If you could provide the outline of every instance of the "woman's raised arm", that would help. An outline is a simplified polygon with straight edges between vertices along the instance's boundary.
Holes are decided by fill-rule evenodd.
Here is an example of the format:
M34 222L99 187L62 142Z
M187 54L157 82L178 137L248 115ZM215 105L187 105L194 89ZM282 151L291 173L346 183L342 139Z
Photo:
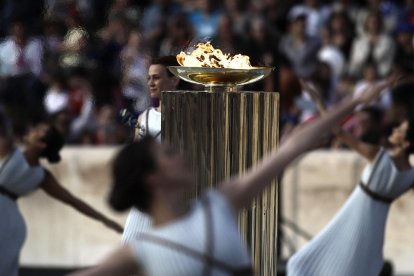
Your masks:
M221 193L226 196L236 210L248 206L255 197L274 179L296 158L303 153L313 148L324 134L328 131L341 119L347 114L351 112L357 105L369 102L380 95L382 89L372 89L357 98L343 102L335 109L327 112L318 119L301 127L292 133L279 148L274 150L256 166L250 169L244 174L234 178L227 182L224 182L219 188Z
M41 187L47 194L56 199L72 207L81 213L93 219L97 220L101 222L108 227L119 233L123 233L123 228L117 223L96 210L83 201L72 194L61 185L58 182L54 176L49 171L45 169L45 178L41 186Z

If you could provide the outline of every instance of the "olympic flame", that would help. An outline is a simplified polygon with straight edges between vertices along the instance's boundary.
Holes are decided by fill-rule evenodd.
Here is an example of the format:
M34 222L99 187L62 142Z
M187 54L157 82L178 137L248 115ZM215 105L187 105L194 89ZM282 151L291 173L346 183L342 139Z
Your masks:
M191 53L187 54L185 52L181 52L177 55L177 59L178 63L182 66L193 67L209 67L220 68L243 69L247 69L252 68L249 57L245 55L238 54L233 56L232 55L223 53L220 49L216 49L208 42L205 43L198 43L195 49Z

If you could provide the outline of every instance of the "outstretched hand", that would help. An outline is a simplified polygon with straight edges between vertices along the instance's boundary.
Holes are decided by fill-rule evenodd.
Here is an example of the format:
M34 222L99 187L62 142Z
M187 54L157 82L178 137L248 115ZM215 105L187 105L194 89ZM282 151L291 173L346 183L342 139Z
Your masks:
M299 80L302 88L304 90L309 94L316 106L320 114L324 114L326 111L326 107L325 107L323 98L321 93L312 83L304 81L305 80L301 79Z
M364 90L364 92L357 98L355 100L362 104L367 104L379 97L381 95L385 88L394 86L395 85L402 79L401 75L392 74L392 75L385 80L380 81L371 86Z
M311 82L308 82L302 79L299 79L302 89L309 93L312 98L312 99L317 100L322 100L322 96L321 94Z

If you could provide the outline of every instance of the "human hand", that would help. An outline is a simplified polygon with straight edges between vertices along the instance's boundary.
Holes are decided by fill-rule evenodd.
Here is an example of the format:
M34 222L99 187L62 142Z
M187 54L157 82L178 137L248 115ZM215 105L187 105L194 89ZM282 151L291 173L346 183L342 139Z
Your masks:
M364 90L358 98L356 98L357 101L362 104L366 104L374 100L380 96L381 94L387 87L390 88L399 84L404 78L404 76L400 74L391 74L389 77L384 80L376 82L375 84L370 86Z
M299 79L302 89L306 91L311 97L314 102L315 103L318 110L321 114L325 113L326 110L321 92L310 82L306 82L302 79Z
M358 97L354 98L355 103L358 104L368 104L373 101L380 97L385 88L389 87L391 83L387 80L383 80L371 85L369 85Z

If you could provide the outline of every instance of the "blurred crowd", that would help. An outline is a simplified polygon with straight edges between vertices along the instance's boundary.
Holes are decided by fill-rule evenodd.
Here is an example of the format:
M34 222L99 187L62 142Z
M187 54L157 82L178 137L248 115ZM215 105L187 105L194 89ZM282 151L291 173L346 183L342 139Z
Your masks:
M320 92L327 106L334 107L342 98L362 93L369 86L393 72L411 74L414 70L414 0L373 0L357 1L347 0L329 1L315 0L293 1L267 0L153 0L2 0L0 14L0 102L12 118L17 140L31 123L46 117L56 123L65 134L68 143L83 144L119 144L131 139L131 132L118 117L119 110L127 108L134 114L139 114L152 104L147 88L147 69L152 58L177 54L183 50L189 50L199 41L212 41L213 46L229 53L242 53L250 56L252 65L276 67L269 78L242 88L246 90L277 91L281 93L280 115L282 135L297 124L317 116L316 108L309 96L300 86L299 79L310 81ZM405 94L386 90L380 101L357 109L354 115L344 121L343 126L361 138L380 142L399 114L394 102L405 101ZM334 140L330 145L338 147Z

